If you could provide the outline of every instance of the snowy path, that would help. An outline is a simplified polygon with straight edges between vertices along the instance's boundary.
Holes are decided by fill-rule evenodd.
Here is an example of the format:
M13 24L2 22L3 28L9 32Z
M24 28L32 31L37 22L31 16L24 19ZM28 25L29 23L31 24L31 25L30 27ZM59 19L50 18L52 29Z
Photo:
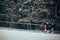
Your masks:
M58 34L47 34L40 32L42 33L38 32L35 32L27 30L20 30L10 29L12 30L4 29L0 29L0 40L60 40L60 35Z

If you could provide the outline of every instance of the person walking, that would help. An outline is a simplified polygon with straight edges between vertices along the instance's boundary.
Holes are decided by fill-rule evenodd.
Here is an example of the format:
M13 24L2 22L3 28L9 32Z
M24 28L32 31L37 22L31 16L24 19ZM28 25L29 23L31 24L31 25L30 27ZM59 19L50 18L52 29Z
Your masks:
M51 28L51 30L50 28L52 35L54 33L55 25L56 24L52 23Z
M49 22L45 23L44 28L44 32L47 32L48 30L48 23Z

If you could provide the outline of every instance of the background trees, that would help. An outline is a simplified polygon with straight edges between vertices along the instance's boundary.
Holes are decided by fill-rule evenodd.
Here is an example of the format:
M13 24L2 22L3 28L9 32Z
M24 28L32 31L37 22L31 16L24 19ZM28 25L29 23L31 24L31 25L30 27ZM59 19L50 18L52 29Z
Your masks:
M59 3L60 2L53 0L0 0L0 21L4 21L17 22L24 22L22 23L26 22L25 23L29 22L27 23L31 22L29 23L35 22L33 23L38 23L43 22L41 23L49 22L49 23L53 22L57 24L58 23L59 25L60 22L56 20L60 20L59 17L60 19L59 10L59 6L60 8ZM58 9L57 7L58 5Z

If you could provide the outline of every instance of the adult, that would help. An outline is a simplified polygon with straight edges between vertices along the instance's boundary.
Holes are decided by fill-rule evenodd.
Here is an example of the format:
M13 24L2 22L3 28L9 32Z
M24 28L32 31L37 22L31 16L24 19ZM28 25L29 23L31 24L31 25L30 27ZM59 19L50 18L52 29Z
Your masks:
M53 22L51 25L51 30L50 28L52 34L53 32L54 34L55 25Z
M44 24L44 31L47 32L48 30L48 22Z

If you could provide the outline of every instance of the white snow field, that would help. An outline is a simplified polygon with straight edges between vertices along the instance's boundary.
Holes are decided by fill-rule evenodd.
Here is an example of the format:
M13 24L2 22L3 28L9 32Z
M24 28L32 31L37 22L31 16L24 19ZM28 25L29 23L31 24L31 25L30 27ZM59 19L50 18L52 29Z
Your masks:
M49 34L37 31L27 30L14 29L10 29L9 31L9 28L5 28L1 29L0 27L0 40L60 40L60 34Z

